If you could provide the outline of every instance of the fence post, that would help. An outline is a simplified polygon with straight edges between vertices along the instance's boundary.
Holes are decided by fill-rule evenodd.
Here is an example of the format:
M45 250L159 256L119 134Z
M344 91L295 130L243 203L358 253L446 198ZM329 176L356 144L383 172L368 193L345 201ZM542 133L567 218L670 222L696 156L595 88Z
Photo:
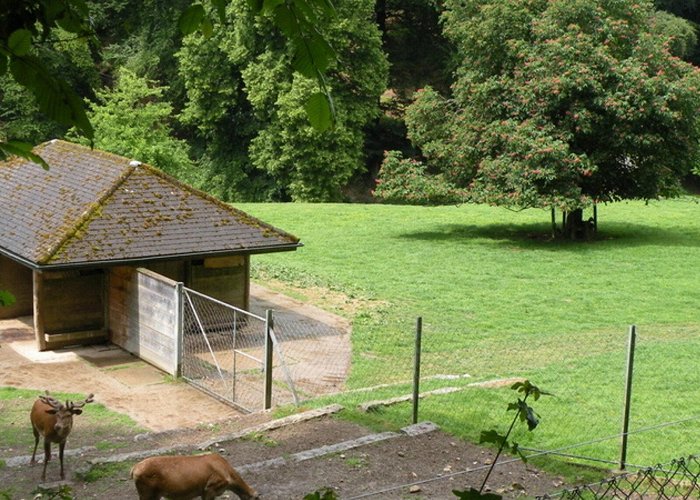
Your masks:
M175 376L179 378L182 376L182 366L184 342L184 315L183 284L182 282L178 282L175 289L176 293L176 333L177 337L176 344L176 371Z
M629 425L633 375L634 359L636 336L636 326L631 324L629 331L628 351L627 362L626 378L622 434L620 461L619 466L620 470L624 470L626 465L627 448Z
M416 424L418 420L419 392L420 374L421 336L422 338L422 317L418 317L416 321L415 353L414 360L413 396L413 404L412 423Z
M264 409L266 410L271 408L272 404L272 379L273 359L273 348L271 332L273 325L273 319L272 310L267 309L266 313L265 340L265 356L264 371L265 375L264 394Z

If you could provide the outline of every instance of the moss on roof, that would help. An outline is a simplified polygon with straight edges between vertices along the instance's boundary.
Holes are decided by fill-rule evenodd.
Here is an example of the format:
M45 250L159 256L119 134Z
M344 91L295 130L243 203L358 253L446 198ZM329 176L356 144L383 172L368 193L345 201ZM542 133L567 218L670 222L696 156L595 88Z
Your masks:
M34 150L50 164L49 172L26 160L15 158L0 164L0 252L17 256L39 267L43 265L66 266L94 262L139 260L194 255L259 252L294 249L300 245L299 239L180 181L149 165L132 162L128 158L55 139L39 146Z

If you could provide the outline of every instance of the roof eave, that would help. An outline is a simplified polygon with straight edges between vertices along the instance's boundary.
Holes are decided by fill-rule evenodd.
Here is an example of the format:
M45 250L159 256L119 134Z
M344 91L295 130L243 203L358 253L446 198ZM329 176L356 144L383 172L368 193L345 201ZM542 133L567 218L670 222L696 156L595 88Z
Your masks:
M0 255L4 255L9 258L36 271L58 271L121 266L128 265L141 265L147 263L174 260L188 260L212 257L220 257L238 255L247 255L293 251L304 246L301 242L287 244L232 250L225 250L210 252L199 252L141 257L77 262L39 264L0 247Z

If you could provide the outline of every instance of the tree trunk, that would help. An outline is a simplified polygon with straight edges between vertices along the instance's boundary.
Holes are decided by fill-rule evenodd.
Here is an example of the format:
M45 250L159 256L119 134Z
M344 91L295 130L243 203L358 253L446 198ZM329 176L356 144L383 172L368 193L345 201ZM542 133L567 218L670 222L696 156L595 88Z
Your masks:
M383 44L386 45L387 33L386 23L387 15L387 7L386 0L377 0L375 7L375 14L376 22L378 26L381 33Z
M563 231L564 237L574 240L589 240L596 234L597 224L595 218L593 217L583 221L583 209L577 209L564 214L565 221Z

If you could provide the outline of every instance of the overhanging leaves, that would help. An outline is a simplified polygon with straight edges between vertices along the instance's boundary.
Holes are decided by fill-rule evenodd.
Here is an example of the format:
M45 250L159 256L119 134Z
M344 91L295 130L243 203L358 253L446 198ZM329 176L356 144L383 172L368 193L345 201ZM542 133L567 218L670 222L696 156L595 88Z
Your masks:
M330 95L319 92L312 95L305 104L305 110L309 120L313 128L320 132L324 131L331 127L334 113L332 99Z
M0 142L0 160L3 160L10 156L16 156L24 158L42 166L47 171L49 168L48 164L39 156L32 152L33 145L23 142L10 140L12 141Z
M4 307L12 305L15 301L15 297L9 292L4 290L0 290L0 306Z
M486 443L491 443L496 445L500 447L503 446L507 446L507 437L500 434L495 430L491 429L493 430L487 431L481 431L479 443L481 444Z
M30 52L32 40L32 35L30 31L25 29L20 29L15 31L9 36L7 44L8 44L8 48L15 56L24 56Z
M69 126L75 126L82 135L91 140L94 136L94 132L85 111L83 102L64 80L54 78L39 59L31 55L21 57L12 57L10 64L10 69L15 80L27 88L34 95L40 110L51 119Z
M188 35L194 33L201 25L205 17L205 10L202 4L193 4L183 11L178 20L178 25L183 35Z

